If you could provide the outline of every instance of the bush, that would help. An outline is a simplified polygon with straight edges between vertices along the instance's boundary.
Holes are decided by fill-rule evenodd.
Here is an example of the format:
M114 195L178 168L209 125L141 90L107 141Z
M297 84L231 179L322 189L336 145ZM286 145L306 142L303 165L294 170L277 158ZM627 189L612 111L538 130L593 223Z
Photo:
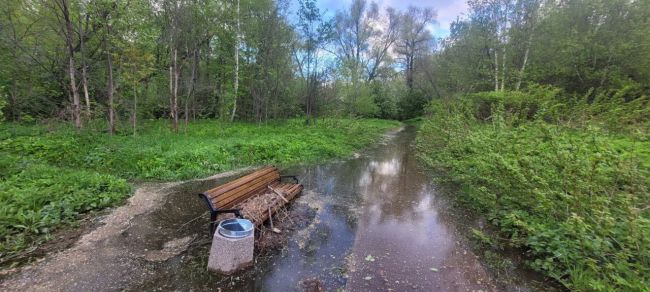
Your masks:
M420 116L422 116L427 103L429 99L425 93L421 91L417 90L412 90L406 94L399 102L398 106L399 110L399 115L401 120L406 120Z
M428 165L448 170L449 179L463 186L460 200L485 214L512 246L527 248L533 258L530 265L576 290L642 290L650 285L650 222L647 205L650 200L650 143L621 130L615 134L609 126L605 129L600 127L602 121L612 117L614 110L605 106L606 102L594 100L589 107L584 104L561 103L556 90L537 87L534 92L479 93L450 103L434 102L428 107L432 117L425 119L420 128L417 143L420 156ZM581 113L594 112L593 118L577 122L568 120L569 113L577 111ZM627 104L616 104L617 108L635 109L632 101ZM598 115L590 106L602 109Z

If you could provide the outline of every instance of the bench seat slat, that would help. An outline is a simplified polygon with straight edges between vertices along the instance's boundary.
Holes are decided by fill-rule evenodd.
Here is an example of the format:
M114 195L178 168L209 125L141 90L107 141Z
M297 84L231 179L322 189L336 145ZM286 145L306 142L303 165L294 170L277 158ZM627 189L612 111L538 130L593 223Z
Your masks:
M270 172L274 170L270 167L269 167L256 171L252 173L231 181L225 184L216 187L205 192L211 196L215 196L233 189L246 183L251 180Z
M279 181L279 176L276 171L271 173L265 174L252 180L250 180L245 184L213 197L211 197L211 200L216 203L224 200L234 195L235 196L241 195L243 191L247 190L252 191L251 186L258 186L265 183L268 185L274 182Z
M232 181L207 191L206 194L211 198L230 191L239 187L247 183L260 177L270 173L277 172L277 168L270 166L272 167L267 167Z
M260 178L250 182L250 184L244 185L227 193L224 193L219 196L212 198L212 203L218 208L227 208L257 193L262 190L266 189L266 187L274 182L279 180L279 175L276 173L270 173Z

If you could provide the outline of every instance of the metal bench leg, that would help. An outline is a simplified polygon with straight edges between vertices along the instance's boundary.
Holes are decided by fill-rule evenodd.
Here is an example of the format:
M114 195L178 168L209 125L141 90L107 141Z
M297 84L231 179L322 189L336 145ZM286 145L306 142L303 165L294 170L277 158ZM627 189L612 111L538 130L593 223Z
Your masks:
M218 213L217 211L212 211L211 214L210 218L210 222L209 229L210 235L214 234L214 233L216 229L216 221Z

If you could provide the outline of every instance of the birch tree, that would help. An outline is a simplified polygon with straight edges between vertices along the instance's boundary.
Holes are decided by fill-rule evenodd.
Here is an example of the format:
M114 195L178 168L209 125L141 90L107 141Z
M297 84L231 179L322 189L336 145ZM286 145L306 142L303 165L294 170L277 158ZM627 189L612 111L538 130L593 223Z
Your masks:
M80 100L76 80L76 70L74 57L75 55L75 51L73 43L75 32L73 28L71 15L68 0L56 0L54 3L61 14L61 21L64 28L63 32L65 40L68 56L68 73L70 88L72 99L72 118L74 122L74 125L78 130L82 128L80 113Z
M521 84L525 74L526 67L528 63L529 56L535 33L535 29L537 24L538 12L540 8L541 2L540 0L521 0L523 1L518 1L517 6L518 15L520 15L517 27L525 39L524 46L524 53L521 61L521 65L519 68L515 85L515 90L520 90Z
M234 120L237 108L237 104L239 85L239 52L241 43L240 18L240 0L236 0L236 31L235 54L235 67L234 88L234 92L232 113L230 119L231 123Z
M84 93L85 107L86 118L90 119L91 117L90 97L89 92L88 82L87 65L85 45L87 36L86 35L90 21L90 16L89 16L86 8L85 16L80 12L79 19L79 38L81 66L82 75L81 77L83 92Z

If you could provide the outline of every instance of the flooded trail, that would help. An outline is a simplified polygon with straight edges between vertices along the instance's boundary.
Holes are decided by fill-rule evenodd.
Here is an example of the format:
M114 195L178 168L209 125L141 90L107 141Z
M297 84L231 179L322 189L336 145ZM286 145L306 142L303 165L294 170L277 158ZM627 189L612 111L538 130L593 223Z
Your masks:
M165 290L278 291L301 291L307 283L319 282L328 292L343 289L347 291L492 291L500 290L527 291L540 289L530 285L526 275L514 275L519 278L516 285L503 286L496 275L489 272L469 247L460 221L449 212L458 212L446 204L445 196L439 194L427 171L418 165L412 146L416 134L413 128L390 133L383 142L353 159L310 166L298 166L283 170L284 174L298 174L306 190L290 206L288 212L297 222L282 233L288 235L288 243L278 250L256 253L255 267L231 276L214 275L206 270L210 239L207 229L208 218L204 204L195 194L234 178L237 174L230 173L208 179L177 184L156 184L139 189L129 205L121 207L101 221L103 225L81 238L73 248L53 255L2 280L0 290L29 291Z
M352 253L355 263L346 287L351 291L384 291L391 290L400 291L415 290L432 291L463 291L494 290L496 286L474 254L460 242L461 238L451 222L439 214L445 206L442 201L436 200L436 189L430 183L431 179L418 164L410 146L414 133L409 132L399 134L394 141L379 149L372 157L360 161L361 165L355 188L362 199L362 211L358 221Z

